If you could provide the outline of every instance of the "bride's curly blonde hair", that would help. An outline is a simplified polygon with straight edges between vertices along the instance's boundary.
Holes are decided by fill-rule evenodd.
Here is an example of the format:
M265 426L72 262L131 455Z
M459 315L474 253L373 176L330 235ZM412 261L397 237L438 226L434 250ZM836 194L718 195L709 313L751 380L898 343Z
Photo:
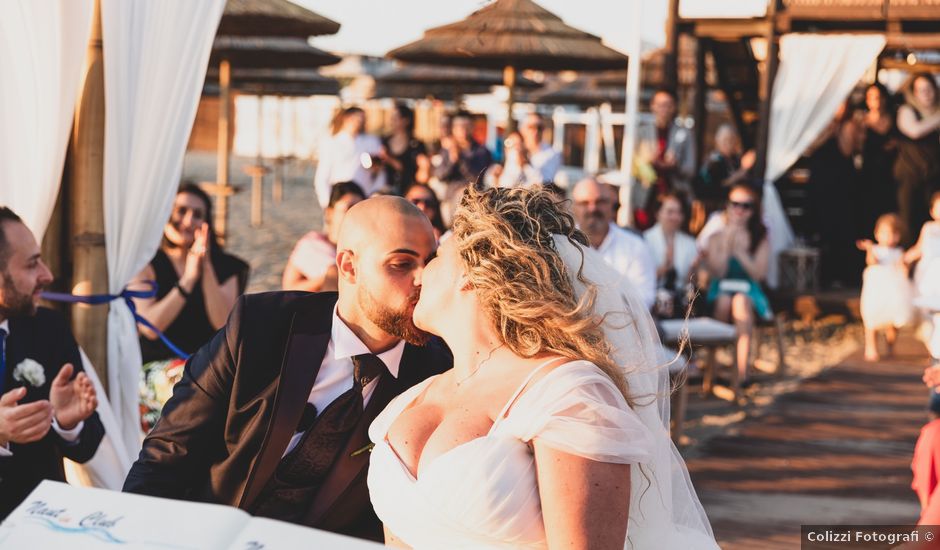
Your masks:
M564 210L551 193L542 189L504 188L478 190L471 186L464 195L456 212L452 229L457 250L464 263L469 280L506 346L520 357L531 357L543 353L552 353L574 360L584 359L594 363L608 375L627 398L628 390L625 377L610 357L611 350L601 327L603 320L594 314L595 288L578 273L578 277L588 288L580 300L576 297L565 263L554 246L553 234L561 235L583 247L589 246L586 236L576 228L573 217Z

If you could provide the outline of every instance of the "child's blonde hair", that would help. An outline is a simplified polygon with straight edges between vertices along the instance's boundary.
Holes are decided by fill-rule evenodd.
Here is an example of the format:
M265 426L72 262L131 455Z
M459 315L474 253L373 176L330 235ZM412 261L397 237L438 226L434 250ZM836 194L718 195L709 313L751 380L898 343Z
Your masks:
M903 224L899 215L895 213L887 213L878 217L874 228L876 232L883 225L888 225L896 234L901 235L903 232Z

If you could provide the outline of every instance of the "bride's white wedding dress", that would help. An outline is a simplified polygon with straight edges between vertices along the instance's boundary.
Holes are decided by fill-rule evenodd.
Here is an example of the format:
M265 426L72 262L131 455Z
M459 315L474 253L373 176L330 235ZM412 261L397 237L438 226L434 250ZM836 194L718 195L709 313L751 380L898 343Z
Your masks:
M546 548L534 457L528 442L534 439L564 452L603 462L633 464L626 549L718 549L707 520L689 480L685 465L668 436L668 371L660 362L660 342L648 313L597 254L556 236L554 241L571 274L583 267L583 276L598 286L595 312L605 317L605 333L613 348L612 359L624 367L634 408L630 407L613 382L596 365L584 360L564 363L529 385L530 380L544 366L534 369L506 405L487 435L456 446L412 473L388 442L387 431L396 418L426 389L433 377L398 396L376 419L368 432L375 445L370 460L368 483L374 509L387 528L404 543L416 549L479 549ZM585 290L577 278L573 282L579 295Z
M373 506L388 529L414 548L545 548L545 538L533 455L527 443L537 437L542 443L574 455L605 462L632 464L646 462L652 448L651 435L609 378L589 361L574 361L556 368L519 394L539 368L533 372L507 404L487 435L455 447L423 467L416 477L400 459L385 436L394 419L420 395L433 379L428 379L395 399L372 424L369 434L375 445L370 459L369 485Z

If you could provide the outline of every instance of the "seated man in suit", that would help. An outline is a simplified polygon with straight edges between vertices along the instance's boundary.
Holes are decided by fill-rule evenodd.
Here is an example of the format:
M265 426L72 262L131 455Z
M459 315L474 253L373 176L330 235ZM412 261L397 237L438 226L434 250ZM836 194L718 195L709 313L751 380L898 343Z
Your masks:
M93 457L104 434L104 429L95 411L97 403L94 387L84 372L78 347L65 320L54 311L37 306L41 289L52 282L52 275L41 259L39 246L31 232L16 214L6 207L0 207L0 521L4 518L44 479L64 481L63 456L78 462L86 462Z
M415 206L400 197L378 196L351 206L341 227L337 247L338 293L274 292L241 297L224 328L186 363L185 372L125 481L124 491L165 497L228 504L255 514L364 538L382 540L382 528L370 505L366 477L369 454L368 425L393 397L427 377L452 366L452 358L446 348L415 327L411 318L420 290L420 275L436 246L431 223Z

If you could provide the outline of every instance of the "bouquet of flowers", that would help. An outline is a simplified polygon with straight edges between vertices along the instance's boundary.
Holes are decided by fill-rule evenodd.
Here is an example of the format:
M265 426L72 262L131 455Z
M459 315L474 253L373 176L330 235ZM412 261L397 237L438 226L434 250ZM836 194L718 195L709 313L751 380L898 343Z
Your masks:
M160 416L163 406L172 394L173 386L182 378L185 362L181 359L171 359L145 363L142 368L142 374L140 392L141 427L144 433L148 433L153 427Z

